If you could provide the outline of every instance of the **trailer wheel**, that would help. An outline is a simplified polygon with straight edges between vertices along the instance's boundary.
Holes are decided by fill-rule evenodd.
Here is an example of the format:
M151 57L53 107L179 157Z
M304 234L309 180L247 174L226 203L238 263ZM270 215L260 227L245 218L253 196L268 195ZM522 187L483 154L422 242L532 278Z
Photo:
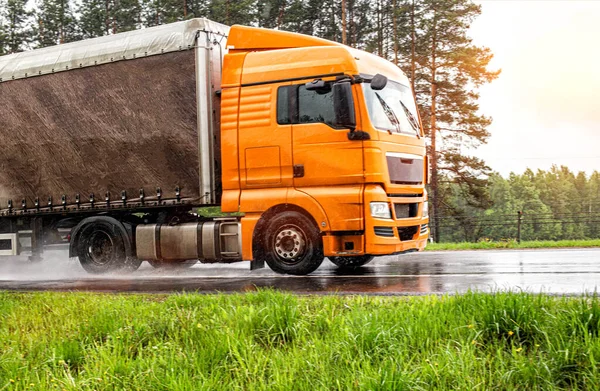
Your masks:
M329 257L328 256L329 260L341 269L355 269L363 266L367 264L373 260L375 256L369 255L363 255L361 256L349 256Z
M118 270L127 271L134 271L140 266L141 262L135 258L127 257L124 239L117 227L109 222L105 221L97 221L83 226L78 236L78 241L77 245L79 262L88 273L99 274Z
M319 231L307 217L297 212L283 212L272 219L269 223L266 230L263 244L265 261L273 271L286 274L303 275L313 272L320 266L324 259Z
M151 266L155 268L166 269L184 269L189 268L197 264L198 260L182 260L170 261L152 260L148 260L148 262Z

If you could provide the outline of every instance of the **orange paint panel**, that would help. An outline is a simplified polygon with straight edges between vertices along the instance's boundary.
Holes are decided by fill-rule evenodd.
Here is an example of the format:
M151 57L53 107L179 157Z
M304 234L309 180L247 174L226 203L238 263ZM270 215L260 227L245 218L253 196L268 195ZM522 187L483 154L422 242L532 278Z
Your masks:
M277 98L277 90L280 85L269 85L242 87L240 98L239 121L239 144L237 148L242 159L240 163L240 172L243 173L240 188L261 186L268 187L280 186L284 187L292 185L292 158L291 125L277 125L275 109ZM281 198L278 203L282 202Z
M227 45L230 51L237 50L274 49L291 48L289 47L340 46L338 43L323 39L301 34L277 30L235 25L230 28Z
M329 226L325 229L328 231L358 231L364 229L362 194L363 185L356 185L352 186L309 187L296 189L299 191L307 194L320 204L322 208L326 211L329 221Z
M239 188L234 190L224 190L222 194L221 201L221 210L224 212L239 212L239 202L240 192Z
M269 147L247 148L245 152L246 180L247 186L255 186L279 184L281 183L281 175L280 148L277 146L271 146Z
M242 84L261 83L268 81L286 80L291 78L312 77L317 75L338 74L348 74L355 75L359 71L348 47L340 46L335 47L320 47L285 49L276 51L252 52L247 54L242 77Z
M345 235L341 236L333 235L325 235L323 238L323 250L325 256L346 256L350 255L355 256L364 254L364 244L365 240L364 235ZM346 243L352 243L352 249L350 250L346 248Z
M288 189L279 187L277 188L247 189L241 191L240 204L240 211L246 213L261 213L276 205L285 203L286 197Z
M246 53L230 53L224 56L223 65L223 70L221 87L224 89L230 87L239 86L241 79L244 61Z
M233 189L239 190L240 186L238 154L238 110L239 94L240 88L229 88L222 91L221 104L221 154L222 176L222 185L224 190Z
M262 214L247 214L241 219L242 231L242 260L253 260L253 233L256 226Z

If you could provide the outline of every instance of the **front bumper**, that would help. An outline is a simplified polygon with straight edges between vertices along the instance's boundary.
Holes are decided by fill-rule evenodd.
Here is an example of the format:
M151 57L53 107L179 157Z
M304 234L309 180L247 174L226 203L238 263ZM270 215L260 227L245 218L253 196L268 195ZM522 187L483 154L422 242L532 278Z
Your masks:
M380 186L370 185L365 188L364 204L366 208L365 215L365 253L375 255L386 255L413 250L424 250L429 236L428 217L422 217L423 209L423 204L426 199L426 194L416 195L412 194L388 196ZM367 209L371 201L388 202L392 211L392 219L384 219L372 217ZM400 216L401 207L395 208L394 205L411 206L405 210L411 210L414 205L414 211Z

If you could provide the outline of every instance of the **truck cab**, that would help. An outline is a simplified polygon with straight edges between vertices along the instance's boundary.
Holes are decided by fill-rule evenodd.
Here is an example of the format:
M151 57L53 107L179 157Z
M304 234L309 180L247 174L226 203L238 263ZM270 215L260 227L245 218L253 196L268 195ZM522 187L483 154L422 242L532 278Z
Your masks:
M302 275L317 268L325 256L343 268L361 266L377 255L387 255L424 249L428 235L427 195L425 188L427 178L425 142L413 94L406 76L397 66L377 56L323 39L285 32L233 25L230 31L224 60L221 97L222 209L227 212L242 212L243 258L259 262L263 259L276 271Z

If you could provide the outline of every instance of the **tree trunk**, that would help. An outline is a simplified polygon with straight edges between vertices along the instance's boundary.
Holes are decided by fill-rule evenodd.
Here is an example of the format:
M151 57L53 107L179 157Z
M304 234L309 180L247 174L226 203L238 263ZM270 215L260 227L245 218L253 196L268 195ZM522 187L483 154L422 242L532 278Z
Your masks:
M433 200L431 217L433 220L433 237L436 242L440 242L440 221L439 208L440 202L439 198L438 173L438 158L436 146L437 131L436 116L437 115L436 108L437 91L436 76L437 27L435 9L434 9L431 52L431 100L430 123L431 151L431 195Z
M415 0L413 0L411 8L411 86L414 94L416 92L415 88L416 68L415 48L416 44L415 23Z
M341 8L342 28L342 42L345 46L347 43L347 30L346 9L346 0L341 0Z
M279 13L277 21L277 26L276 24L277 29L281 29L280 28L283 23L283 20L285 12L286 5L286 1L283 1L280 7Z
M394 47L394 62L397 66L398 64L398 43L397 24L397 18L396 14L397 8L397 0L393 0L392 11L392 18Z
M356 34L357 36L356 28L355 15L354 10L355 6L354 1L352 1L350 9L350 31L349 29L350 37L350 46L355 47L357 46L357 39Z
M379 56L383 56L383 25L382 18L383 20L382 13L383 12L382 7L381 0L377 0L377 42L378 54Z
M110 0L105 0L105 34L107 34L107 36L110 32Z

